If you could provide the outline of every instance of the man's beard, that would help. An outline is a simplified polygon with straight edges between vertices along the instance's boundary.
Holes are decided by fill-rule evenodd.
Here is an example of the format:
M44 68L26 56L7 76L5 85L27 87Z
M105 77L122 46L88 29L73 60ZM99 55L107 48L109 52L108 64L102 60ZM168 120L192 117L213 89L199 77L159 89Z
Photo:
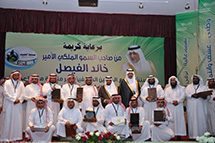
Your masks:
M148 81L148 82L150 85L154 85L155 83L155 81L151 82Z
M192 83L195 85L198 85L199 83L199 81L197 81Z
M89 86L92 84L90 83L85 83Z
M215 89L215 83L211 84L208 84L208 87L211 89Z
M175 87L176 89L177 83L172 84L171 82L171 86L174 90Z

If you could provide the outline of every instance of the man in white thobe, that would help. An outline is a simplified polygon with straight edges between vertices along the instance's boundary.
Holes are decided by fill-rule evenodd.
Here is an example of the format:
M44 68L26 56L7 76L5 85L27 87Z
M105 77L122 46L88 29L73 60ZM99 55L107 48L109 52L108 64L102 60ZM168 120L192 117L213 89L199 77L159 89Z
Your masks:
M211 78L207 80L206 85L208 89L208 90L212 90L213 92L214 93L210 96L210 100L208 102L208 133L209 131L211 135L215 135L215 119L214 121L215 117L215 79L213 78Z
M76 133L79 133L83 131L83 128L81 127L82 121L83 120L82 115L77 105L76 101L72 98L68 98L65 103L64 106L59 113L58 117L57 128L57 135L61 136L62 137L66 137L66 134L65 125L75 125L74 128L76 131Z
M82 110L82 115L86 114L85 113L85 110L90 107L92 108L93 107L92 104L92 98L94 97L98 97L98 93L97 89L94 85L92 81L92 77L91 76L87 76L86 78L85 76L85 85L83 87L83 100L80 104L80 106Z
M111 98L111 100L109 104L105 107L105 122L107 131L118 134L123 137L127 138L129 135L129 129L128 124L126 119L125 108L121 101L121 96L117 94L113 94ZM115 125L113 119L116 117L124 118L124 124L122 125Z
M187 101L187 110L188 128L189 137L191 140L197 138L197 136L202 136L207 130L207 99L199 98L196 95L196 93L202 92L208 90L206 86L204 86L202 77L198 75L194 75L191 77L192 83L187 86L185 90Z
M101 99L102 104L105 109L105 106L110 103L110 99L113 94L117 94L118 93L117 89L118 90L113 81L111 76L106 76L105 79L105 84L99 88L98 94Z
M29 136L31 140L31 141L36 142L51 142L52 137L55 130L55 126L53 124L53 113L49 107L47 107L47 100L44 98L40 96L41 97L36 97L35 100L36 108L33 108L30 113L28 122L29 126L26 129L26 131ZM42 128L46 130L44 131L39 131L35 130L38 128Z
M42 85L40 83L39 79L39 75L35 74L32 74L29 79L29 82L30 84L26 86L25 95L25 100L27 100L26 113L26 128L28 127L28 123L29 115L32 109L35 108L35 98L42 95Z
M3 78L1 79L0 80L0 126L1 124L0 129L0 137L1 135L1 129L3 124L3 120L2 116L3 112L2 113L3 109L4 95L4 90L3 85L6 80L7 79Z
M181 87L179 80L174 76L171 76L168 81L168 83L165 88L164 93L165 100L167 101L167 105L171 112L172 113L174 122L170 122L168 126L173 130L175 135L177 136L178 140L181 140L181 136L186 136L186 128L184 114L183 102L185 97L185 89L182 85Z
M23 82L21 80L21 75L19 71L15 70L11 72L10 79L5 81L4 86L4 96L3 115L2 131L1 134L0 141L11 141L22 140L22 134L23 120L23 116L22 103L24 99L25 89Z
M128 124L129 122L129 127L131 127L132 126L130 122L130 114L133 113L139 113L139 130L142 132L138 134L131 134L133 140L136 141L145 141L150 139L151 138L150 131L150 125L149 121L145 120L144 119L144 109L139 105L138 100L136 97L132 97L129 103L129 107L126 109L126 113Z
M65 101L69 98L76 98L77 90L77 89L79 86L79 85L76 80L75 76L72 74L70 74L67 76L66 83L62 86L61 91L61 98Z
M164 95L164 92L161 85L159 83L158 79L152 75L149 75L145 82L141 88L140 102L141 101L142 101L144 106L143 107L145 112L145 116L144 118L150 122L151 125L152 123L152 115L153 111L156 107L157 106L155 101L151 102L150 101L148 91L148 89L153 88L155 88L156 89L157 97L160 97Z
M61 89L61 87L58 83L57 85L57 75L55 73L51 73L53 74L50 74L46 82L43 86L42 92L43 90L43 96L47 98L48 102L47 104L49 108L53 111L54 115L53 114L54 118L54 123L52 123L56 126L58 115L58 114L60 110L60 106L61 100L57 101L59 102L52 101L52 95L51 95L53 90L56 89ZM56 136L56 133L53 135Z
M95 119L94 117L90 119L90 121L85 119L83 120L86 124L86 131L88 131L93 132L97 130L101 132L105 132L106 130L103 124L104 124L105 116L105 111L101 103L101 99L98 97L93 97L92 102L93 108L90 109L90 110L95 112Z
M167 104L164 98L163 97L159 97L156 102L157 106L157 108L155 110L162 111L164 119L165 119L165 122L158 123L154 122L154 110L152 116L153 122L153 123L150 128L151 128L151 138L152 142L163 141L168 141L174 137L174 133L172 129L169 126L168 128L168 123L173 121L171 112L170 111L168 107L166 106Z

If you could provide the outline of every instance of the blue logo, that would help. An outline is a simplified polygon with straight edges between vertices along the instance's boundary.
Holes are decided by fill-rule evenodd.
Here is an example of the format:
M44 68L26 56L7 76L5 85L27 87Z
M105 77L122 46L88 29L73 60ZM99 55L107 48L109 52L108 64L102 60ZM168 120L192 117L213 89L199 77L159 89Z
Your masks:
M37 63L38 59L37 54L32 49L25 47L13 47L6 49L5 54L5 65L10 68L13 69L22 70L27 69L32 67Z

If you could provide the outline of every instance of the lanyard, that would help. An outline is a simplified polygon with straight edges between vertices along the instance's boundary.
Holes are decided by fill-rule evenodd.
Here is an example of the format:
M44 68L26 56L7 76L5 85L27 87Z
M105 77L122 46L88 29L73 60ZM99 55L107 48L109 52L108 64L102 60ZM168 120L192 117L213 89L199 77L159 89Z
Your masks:
M132 113L136 113L138 109L138 108L139 107L135 108L136 110L135 111L133 110L134 108L131 107L131 109Z
M20 82L16 81L16 86L15 84L12 79L11 79L14 89L15 94L16 93L16 89L18 85L18 84Z
M44 110L44 108L43 108L41 113L40 115L40 110L38 108L38 110L40 121L41 124L41 118L43 114Z
M52 86L51 82L50 84L50 88L51 87L55 87L56 84L54 82L54 86Z
M74 85L72 85L68 83L68 84L70 91L70 95L72 95L72 92ZM72 87L72 88L69 87L73 86Z
M199 83L197 86L197 87L196 89L194 85L195 94L196 93L200 85Z
M113 103L112 102L112 105L115 111L116 115L117 116L118 116L118 112L117 112L119 108L119 106L117 106L117 110Z
M95 114L97 115L99 108L99 106L96 110ZM94 108L93 109L95 112Z

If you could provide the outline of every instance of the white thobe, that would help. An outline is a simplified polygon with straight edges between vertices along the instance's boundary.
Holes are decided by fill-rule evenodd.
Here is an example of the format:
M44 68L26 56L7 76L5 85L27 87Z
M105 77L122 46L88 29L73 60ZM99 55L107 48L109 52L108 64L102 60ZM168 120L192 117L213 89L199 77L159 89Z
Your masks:
M174 137L174 133L172 129L169 126L168 128L168 123L173 121L172 115L170 109L168 113L167 108L157 108L154 110L164 110L166 114L166 121L159 126L158 127L153 124L150 128L151 128L151 136L152 136L151 138L152 142L157 141L168 141L172 138ZM153 111L152 115L153 123L154 121L154 113Z
M6 80L4 84L4 89L5 93L4 96L3 115L3 123L2 130L1 134L0 141L10 141L21 140L22 138L23 117L23 111L22 104L24 97L25 89L24 85L22 81L14 81L12 83L12 80ZM20 99L20 103L14 104L14 103L16 99ZM15 88L16 86L16 90Z
M61 99L65 101L64 102L69 98L76 98L77 92L77 88L80 86L76 84L73 84L73 85L66 83L68 84L64 84L61 89ZM66 104L68 103L63 103Z
M25 100L27 100L26 111L26 124L25 128L29 127L28 126L28 123L29 115L32 109L35 108L35 102L34 102L30 99L34 97L35 98L41 95L40 90L40 86L37 84L32 84L34 83L27 85L25 91Z
M128 123L130 122L129 109L130 108L130 113L139 113L139 125L143 126L142 127L141 133L139 134L133 134L131 135L133 140L138 141L144 141L150 138L151 138L150 131L150 125L149 121L145 120L144 119L144 115L145 113L143 108L141 107L132 108L132 107L128 107L126 110L126 115Z
M215 100L212 99L215 98L215 91L213 88L213 95L211 95L210 100L208 102L208 131L209 131L211 135L215 135L215 119L214 121L215 117ZM211 90L210 88L209 90Z
M183 87L177 86L173 90L171 86L170 86L165 89L165 91L164 95L166 102L167 100L167 105L171 112L173 116L173 121L175 122L170 122L168 126L174 131L175 135L182 136L186 136L186 128L184 114L183 102L185 97L185 91ZM172 104L175 99L178 103L178 105L176 106Z
M76 131L78 133L82 132L83 130L81 126L83 118L82 119L82 115L79 109L74 107L73 108L73 109L68 108L68 106L64 106L66 107L63 107L59 113L58 117L57 128L57 134L62 137L66 137L65 125L68 120L71 124L76 124L77 128L78 127Z
M191 97L195 92L195 88L196 89L196 93L204 91L208 91L207 90L206 86L202 86L200 85L197 89L197 86L192 84L190 84L186 87L185 91L187 100L187 110L188 128L189 138L192 139L198 138L196 137L198 136L202 136L207 130L207 100L200 98L196 98L198 99Z
M3 86L0 86L0 106L3 110L3 105L4 95L4 91ZM0 137L1 135L1 129L3 124L3 120L2 116L3 112L1 112L0 115L0 126L1 124L0 129Z
M52 102L51 97L52 96L51 93L53 91L51 87L53 87L53 86L57 89L61 89L61 86L57 84L54 84L46 83L43 85L43 89L42 92L43 90L43 95L46 95L47 96L48 104L47 104L49 108L53 111L54 121L54 126L56 126L58 115L58 114L60 110L60 104L57 102ZM56 134L53 135L56 136Z
M93 108L92 101L92 97L98 97L98 92L96 88L95 87L95 92L93 87L92 85L88 86L89 85L84 85L83 88L83 100L80 104L80 105L82 109L82 115L84 115L87 108L91 107L92 108Z
M47 106L47 109L43 108L44 109L34 108L32 109L29 116L29 120L28 120L29 125L26 130L26 131L33 142L51 142L52 137L55 130L55 126L53 124L53 112ZM47 126L49 127L49 131L47 132L36 132L38 131L32 132L30 128L31 126L45 128Z
M109 104L105 107L105 119L106 127L107 131L109 131L113 133L117 133L118 134L123 135L127 138L129 135L129 131L128 123L127 121L126 125L118 126L110 126L109 123L112 122L112 117L120 116L124 116L125 120L126 119L126 115L124 110L122 106L119 104L114 104L113 102ZM116 111L115 109L116 107Z
M105 116L105 110L101 107L95 107L93 108L96 114L96 120L98 121L94 122L85 122L86 124L86 131L88 131L93 132L97 130L101 132L105 132L106 130L106 129L103 124L104 124Z
M157 104L156 106L156 102L149 102L145 99L148 97L148 88L156 88L157 96L158 97L159 97L163 96L164 92L161 86L162 85L158 85L156 86L153 85L149 86L151 87L147 86L143 88L141 88L141 93L140 97L142 100L144 105L143 107L145 112L145 116L144 118L150 122L151 125L152 123L152 113L155 108L156 110Z

